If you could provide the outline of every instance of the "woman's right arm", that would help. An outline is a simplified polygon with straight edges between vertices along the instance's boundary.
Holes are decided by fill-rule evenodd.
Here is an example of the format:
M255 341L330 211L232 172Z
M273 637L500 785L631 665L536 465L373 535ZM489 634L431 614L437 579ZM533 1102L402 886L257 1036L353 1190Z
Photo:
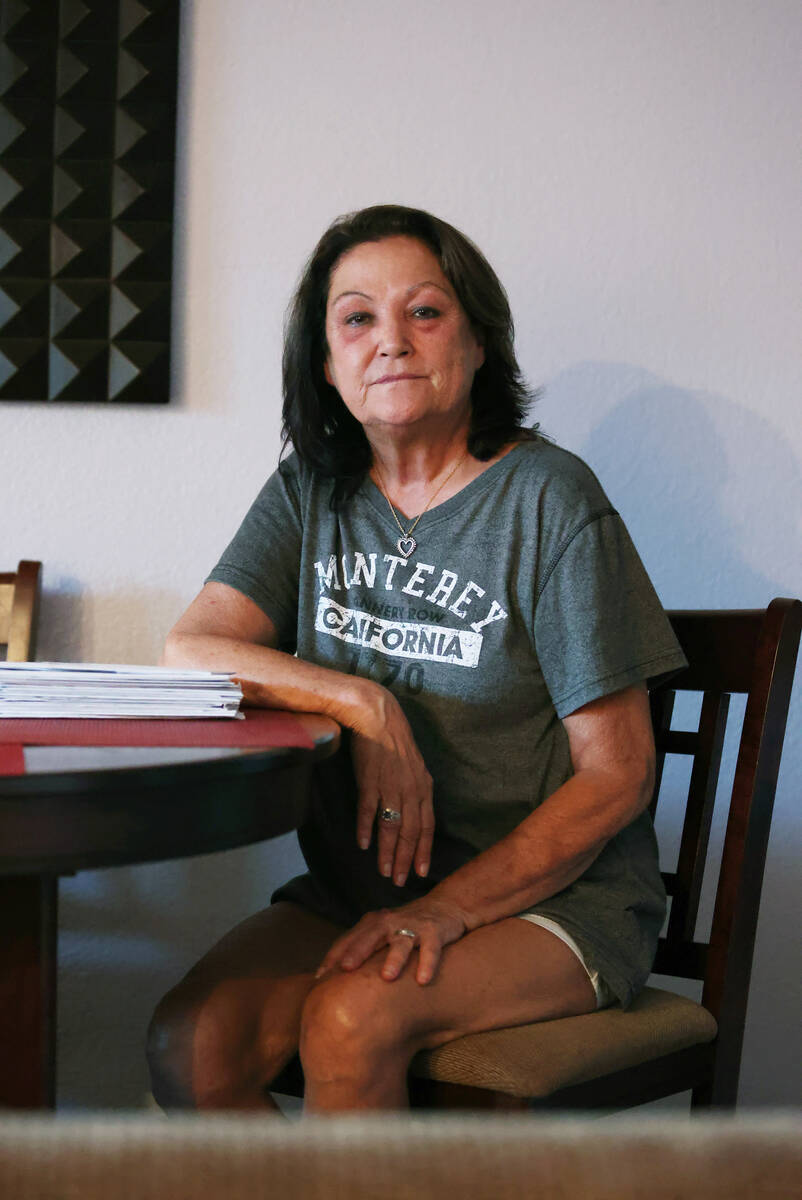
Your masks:
M414 860L416 872L423 877L428 871L434 826L431 779L415 743L408 723L394 695L374 681L311 664L275 648L278 640L275 625L253 601L232 587L215 581L207 583L168 635L161 661L166 666L229 672L239 680L246 702L262 707L323 713L353 731L352 754L359 795L357 841L366 849L379 805L402 812L401 823L378 822L379 871L402 885Z

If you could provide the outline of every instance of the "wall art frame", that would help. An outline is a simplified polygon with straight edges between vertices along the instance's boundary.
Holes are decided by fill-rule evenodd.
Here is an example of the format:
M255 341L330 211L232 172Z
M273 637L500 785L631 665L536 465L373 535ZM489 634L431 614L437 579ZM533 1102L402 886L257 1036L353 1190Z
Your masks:
M165 403L169 400L172 249L180 0L0 0L0 401Z

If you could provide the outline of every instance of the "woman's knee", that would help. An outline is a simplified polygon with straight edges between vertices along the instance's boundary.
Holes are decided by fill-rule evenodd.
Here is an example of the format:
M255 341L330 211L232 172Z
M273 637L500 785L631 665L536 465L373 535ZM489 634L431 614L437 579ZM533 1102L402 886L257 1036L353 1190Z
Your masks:
M154 1097L162 1107L202 1107L210 1098L208 1093L215 1080L222 1082L229 1073L226 1061L230 1056L230 1048L226 1047L227 1005L225 996L192 988L184 981L168 993L159 1003L149 1025L146 1050Z
M157 1007L148 1029L147 1052L154 1097L162 1107L210 1108L237 1105L257 1100L262 1090L295 1052L297 1042L287 1021L272 1023L261 998L255 996L245 981L230 980L206 988L196 987L185 981L167 994Z
M389 984L376 975L359 971L352 974L337 973L322 981L312 989L304 1005L301 1022L299 1049L304 1072L311 1077L323 1079L368 1075L388 1060L414 1053L406 1024L392 1003Z
M195 1015L191 1004L180 985L165 996L156 1007L147 1030L146 1053L154 1098L163 1107L194 1107L192 1071Z

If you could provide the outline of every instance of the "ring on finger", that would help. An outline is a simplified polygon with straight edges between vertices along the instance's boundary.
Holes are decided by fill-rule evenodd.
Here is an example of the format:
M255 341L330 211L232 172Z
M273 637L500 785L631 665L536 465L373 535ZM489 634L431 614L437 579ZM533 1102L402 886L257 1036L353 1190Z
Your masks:
M414 940L417 938L416 932L410 929L402 927L394 930L394 934L401 936L408 937Z
M379 810L379 819L387 823L396 823L402 821L402 815L400 811L385 807L381 807Z

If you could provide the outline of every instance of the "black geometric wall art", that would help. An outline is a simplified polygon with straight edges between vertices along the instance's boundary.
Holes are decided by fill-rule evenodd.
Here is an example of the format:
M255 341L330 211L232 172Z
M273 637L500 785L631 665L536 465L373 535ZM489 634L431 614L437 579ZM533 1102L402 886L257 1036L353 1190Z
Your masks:
M179 16L180 0L0 0L0 399L28 401L96 401L162 403L169 399L171 271Z

